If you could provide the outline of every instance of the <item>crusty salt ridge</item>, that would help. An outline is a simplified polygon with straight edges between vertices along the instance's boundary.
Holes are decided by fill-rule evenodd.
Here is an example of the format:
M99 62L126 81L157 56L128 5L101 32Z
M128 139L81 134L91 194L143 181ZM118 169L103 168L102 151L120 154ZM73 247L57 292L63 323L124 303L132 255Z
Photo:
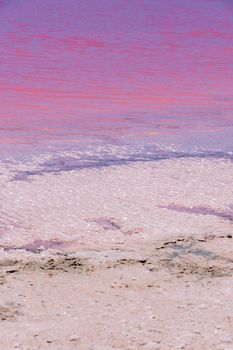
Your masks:
M233 323L232 285L233 255L232 224L233 220L232 197L233 163L227 160L184 159L144 163L140 163L124 166L65 172L28 177L30 181L10 181L12 174L2 168L0 231L1 256L0 281L0 320L1 344L4 349L123 349L186 349L190 350L209 349L229 349L233 347L232 327Z

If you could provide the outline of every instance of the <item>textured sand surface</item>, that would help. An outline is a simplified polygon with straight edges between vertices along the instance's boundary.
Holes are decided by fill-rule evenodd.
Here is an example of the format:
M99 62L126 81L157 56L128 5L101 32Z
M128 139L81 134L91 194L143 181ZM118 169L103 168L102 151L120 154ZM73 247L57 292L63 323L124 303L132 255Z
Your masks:
M233 162L225 160L194 159L167 160L147 163L140 162L125 166L103 167L99 169L86 169L78 171L74 170L46 173L30 176L24 181L14 180L16 169L2 169L0 192L1 199L0 216L0 244L5 248L13 246L19 247L40 240L47 241L54 240L60 243L60 249L63 242L73 242L76 246L89 248L93 246L102 249L109 248L110 244L124 243L126 236L137 236L143 239L156 239L173 235L193 235L201 233L206 234L224 234L231 232L233 213Z
M12 181L10 173L3 169L1 192L2 204L1 214L0 307L1 349L124 349L184 349L191 350L208 349L225 350L233 349L233 304L232 300L233 264L233 246L232 231L233 213L232 162L223 160L178 159L144 164L140 163L129 166L103 168L98 170L72 171L34 176L28 181Z
M152 349L231 349L233 345L233 313L232 290L233 277L232 240L226 237L200 237L196 239L183 239L145 244L136 243L127 251L110 251L103 253L90 251L85 253L67 254L59 254L23 259L5 259L1 263L0 291L1 295L0 318L1 342L2 349Z

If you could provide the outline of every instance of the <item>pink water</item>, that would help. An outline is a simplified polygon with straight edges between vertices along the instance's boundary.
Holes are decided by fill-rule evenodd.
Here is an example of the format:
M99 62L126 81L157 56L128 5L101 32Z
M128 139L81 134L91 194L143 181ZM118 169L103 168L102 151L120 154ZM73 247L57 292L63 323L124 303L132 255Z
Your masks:
M233 7L231 1L215 0L198 1L177 0L155 1L145 0L130 1L84 0L56 0L38 1L40 0L0 1L0 61L0 137L1 157L20 156L44 152L56 153L65 150L77 151L102 145L103 159L112 145L134 152L156 152L160 149L222 151L231 151L233 142L232 92L233 88L233 19Z

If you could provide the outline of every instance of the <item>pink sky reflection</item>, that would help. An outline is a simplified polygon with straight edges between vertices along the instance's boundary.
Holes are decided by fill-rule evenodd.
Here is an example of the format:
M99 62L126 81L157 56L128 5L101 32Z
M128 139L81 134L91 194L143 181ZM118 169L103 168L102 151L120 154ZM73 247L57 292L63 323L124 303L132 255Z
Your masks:
M0 55L1 59L0 72L0 128L1 144L13 142L27 142L27 132L33 132L30 137L40 140L54 141L58 139L78 142L81 137L94 138L127 135L136 138L166 136L179 131L184 134L197 133L197 144L200 133L207 131L207 137L214 133L222 133L223 128L232 128L233 114L232 94L233 90L233 8L229 1L207 0L190 1L186 0L127 0L110 1L104 0L76 0L16 1L0 1L0 34L1 40ZM72 138L68 137L72 130Z

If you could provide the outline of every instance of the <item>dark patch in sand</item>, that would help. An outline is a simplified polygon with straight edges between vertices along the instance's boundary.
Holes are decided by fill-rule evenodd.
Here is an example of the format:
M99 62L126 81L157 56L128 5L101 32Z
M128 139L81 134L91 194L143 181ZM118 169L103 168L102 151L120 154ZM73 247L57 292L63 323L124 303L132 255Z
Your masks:
M39 268L43 270L49 270L58 271L58 270L66 272L69 270L73 270L77 269L82 270L84 267L86 271L88 270L87 266L82 259L78 259L80 258L66 256L66 257L53 258L43 261L39 264ZM30 265L27 266L30 267Z
M6 283L6 279L4 275L0 275L0 285L4 285L2 284Z
M192 248L191 253L197 256L199 256L209 258L216 259L217 257L218 256L214 253L208 250L204 249L196 248L198 249L193 249Z
M123 232L124 235L129 236L137 235L143 232L144 232L144 228L140 227L136 227L130 230L126 231Z
M155 150L154 146L150 153L149 149L139 152L122 157L105 154L94 155L85 155L81 158L77 158L70 156L63 156L57 157L39 164L39 168L35 170L23 171L18 171L13 178L12 181L30 181L30 178L34 176L42 176L49 173L56 174L75 170L88 169L99 169L105 167L127 165L138 162L147 162L164 160L169 159L195 158L202 159L228 159L232 160L232 155L222 152L197 152L193 153L183 152L174 152L159 150Z
M227 236L216 237L212 235L208 236L200 237L179 238L163 242L159 245L155 246L150 243L147 247L143 254L138 257L139 250L132 250L132 252L118 251L113 250L107 253L90 251L80 257L75 254L57 253L46 257L40 254L36 255L29 260L19 260L10 258L0 261L1 275L4 284L5 277L20 271L29 270L33 271L38 270L44 271L50 274L61 272L65 272L90 273L94 271L115 268L123 268L133 265L140 265L144 268L152 272L164 268L169 272L179 277L189 274L195 275L201 278L208 277L220 277L232 275L233 270L232 247L227 244L228 240ZM40 242L34 243L38 249ZM223 245L219 240L224 240ZM26 248L32 249L32 246Z
M16 319L16 318L20 313L19 314L19 309L20 305L17 305L13 303L9 303L9 304L2 306L0 306L0 321L11 321Z
M173 241L164 242L163 244L156 248L156 255L161 265L169 269L173 273L175 272L178 276L185 274L191 274L198 275L202 277L219 277L228 276L233 273L233 260L227 258L223 253L219 252L219 254L211 250L210 242L214 240L220 240L228 236L216 237L212 236L201 238L178 239Z
M114 218L110 217L100 217L98 218L86 218L85 221L87 222L94 223L98 225L103 228L103 229L107 231L108 230L120 230L121 228L120 224L118 223L117 222Z
M202 206L192 207L187 207L178 205L170 204L172 205L164 206L158 206L159 208L172 210L177 212L184 213L200 215L209 215L221 218L233 222L233 214L232 210L230 211L224 211L218 210L211 208Z
M124 230L122 225L116 219L112 217L100 217L96 218L86 218L85 221L88 222L96 224L102 228L106 231L119 231L123 234L127 236L132 236L136 234L138 234L144 231L145 230L141 227L135 227L129 230Z
M186 262L188 261L180 262L172 262L168 261L168 262L163 264L163 266L165 266L175 271L180 275L185 274L189 274L198 275L201 277L221 277L230 276L232 273L232 269L226 268L221 267L216 265L212 265L206 266L206 264L202 264L198 262Z
M68 255L58 255L48 258L39 258L29 261L25 261L13 259L6 259L1 262L0 267L4 277L12 273L23 271L38 271L38 270L47 272L51 276L55 273L63 272L67 273L72 272L83 273L87 274L97 270L110 269L138 264L145 266L149 261L146 259L123 258L117 259L116 257L111 259L107 258L102 258L100 257L96 260L97 259L81 258Z
M73 242L60 241L60 240L55 239L53 240L36 240L30 243L24 245L18 246L0 246L2 248L6 251L15 250L23 250L35 253L37 253L44 250L51 249L63 249L69 247Z

